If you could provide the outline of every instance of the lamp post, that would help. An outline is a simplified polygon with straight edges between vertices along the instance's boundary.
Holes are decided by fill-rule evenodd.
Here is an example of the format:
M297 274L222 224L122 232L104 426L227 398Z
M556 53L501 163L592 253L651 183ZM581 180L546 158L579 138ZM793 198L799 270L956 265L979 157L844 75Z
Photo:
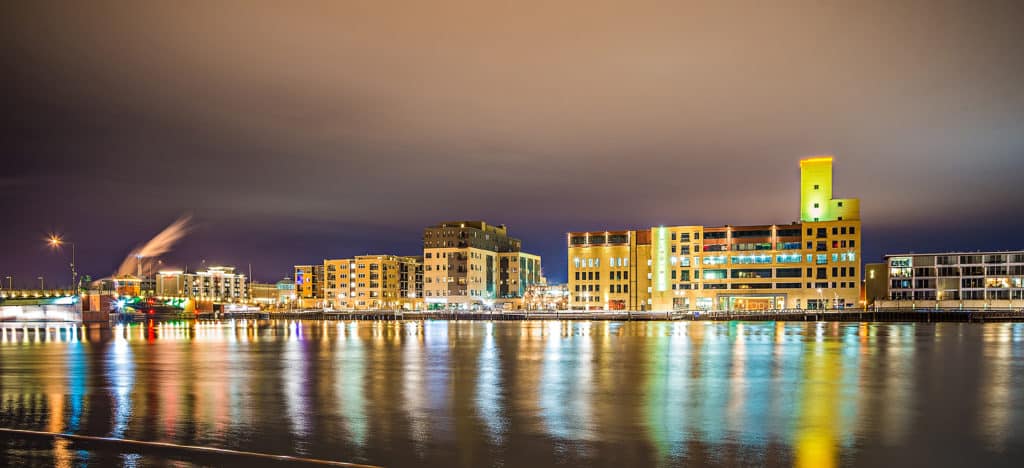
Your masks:
M819 298L818 309L824 309L823 295L823 291L822 288L817 288L817 293L819 294Z
M77 294L78 285L77 284L77 275L75 257L75 243L66 241L60 236L52 233L48 239L49 246L55 249L59 249L62 245L67 244L71 246L71 260L70 267L72 278L72 287Z
M13 290L13 276L6 276L6 278L8 282L8 288L9 290Z
M40 291L46 290L45 289L44 284L44 277L42 276L37 277L37 278L40 282Z

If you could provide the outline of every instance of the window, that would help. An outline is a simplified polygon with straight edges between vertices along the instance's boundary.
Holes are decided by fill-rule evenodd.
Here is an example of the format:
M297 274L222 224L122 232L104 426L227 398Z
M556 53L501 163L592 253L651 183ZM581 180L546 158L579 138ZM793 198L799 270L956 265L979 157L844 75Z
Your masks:
M819 185L817 184L816 183L813 187L814 190L818 190L819 189Z
M850 227L849 230L849 232L851 235L856 234L856 228L854 227Z
M837 206L839 207L843 207L843 202L841 201L839 201Z
M722 269L708 269L703 271L703 279L708 280L718 280L726 278L726 270Z
M814 203L813 207L815 208L819 208L819 203Z
M801 268L778 268L775 273L776 277L781 278L797 278L801 277Z
M832 230L832 235L838 235L839 232L838 227L833 227Z

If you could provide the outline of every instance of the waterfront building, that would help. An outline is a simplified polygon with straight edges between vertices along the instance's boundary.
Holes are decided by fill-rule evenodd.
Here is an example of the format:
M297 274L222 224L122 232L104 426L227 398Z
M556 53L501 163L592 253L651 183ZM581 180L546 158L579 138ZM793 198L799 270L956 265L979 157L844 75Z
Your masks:
M278 304L292 304L297 298L294 279L286 277L274 284L278 291Z
M568 285L564 283L558 284L550 284L543 283L531 285L525 292L524 301L524 309L529 310L567 310L569 301L569 289Z
M884 263L870 263L864 265L864 274L862 299L867 307L872 307L879 301L883 301L888 299L888 266Z
M498 299L510 305L505 308L521 309L527 291L531 286L543 284L547 281L542 277L540 256L517 251L515 252L504 252L498 253L499 265L499 272Z
M430 308L452 308L465 309L482 307L511 308L521 308L526 289L541 282L541 260L539 256L522 252L520 240L509 236L505 225L491 225L483 221L456 221L440 223L426 228L423 236L424 298Z
M892 254L884 256L886 268L887 300L877 302L878 307L948 308L959 309L1016 308L1024 306L1024 251L1004 251L1000 252L955 252L915 254Z
M741 310L846 308L857 306L860 292L861 225L858 200L832 198L832 156L807 158L800 162L801 180L800 220L786 224L708 227L700 225L659 226L648 229L570 232L567 236L570 308L576 310Z
M266 307L278 304L280 298L278 289L276 284L270 283L259 283L253 282L249 284L250 300L253 303Z
M162 297L174 297L193 298L204 302L227 303L248 301L249 295L246 275L235 273L235 267L214 266L202 271L190 273L178 270L166 270L158 272L155 279L156 287L156 295Z
M363 255L348 259L332 259L324 260L324 306L333 309L355 310L400 309L413 310L420 309L423 303L423 265L421 257L389 255Z
M122 275L100 280L98 289L104 291L115 292L119 295L137 297L150 296L156 294L156 281L155 277L140 277L133 275Z
M324 267L324 263L319 264L305 265L298 265L294 266L294 282L296 299L299 303L300 307L319 307L323 305L324 291L323 287Z

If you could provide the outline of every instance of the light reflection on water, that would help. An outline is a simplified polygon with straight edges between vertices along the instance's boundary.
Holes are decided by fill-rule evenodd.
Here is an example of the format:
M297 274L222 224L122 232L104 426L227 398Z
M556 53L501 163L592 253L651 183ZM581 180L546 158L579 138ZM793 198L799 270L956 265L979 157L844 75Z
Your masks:
M1007 465L1024 453L1024 400L1019 391L1024 378L1024 324L909 324L738 322L354 322L234 321L121 325L104 334L76 327L0 328L0 427L152 440L399 466L663 465L685 464L811 466L911 464L956 466L966 464ZM0 437L0 465L33 461L52 466L130 464L147 460L137 454L110 455L73 449L66 441L53 442L44 451L26 451Z

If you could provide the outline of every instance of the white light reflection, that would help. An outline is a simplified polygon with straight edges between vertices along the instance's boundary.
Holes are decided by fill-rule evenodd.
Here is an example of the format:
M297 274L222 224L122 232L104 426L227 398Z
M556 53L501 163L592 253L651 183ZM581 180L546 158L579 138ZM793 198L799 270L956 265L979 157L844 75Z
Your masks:
M131 348L127 340L116 340L113 345L113 353L107 364L107 377L113 389L114 405L114 415L111 436L117 438L124 438L128 423L132 413L131 391L134 381L134 366Z
M497 446L501 446L506 428L502 410L503 406L502 395L501 364L498 347L495 345L493 323L488 321L485 325L485 335L478 359L478 373L475 399L477 411L485 426L492 443Z
M287 337L285 341L281 356L282 378L285 389L285 405L292 432L297 444L296 450L300 453L305 453L306 442L310 433L308 420L309 414L308 378L302 348L303 344L296 338ZM232 338L228 341L235 342ZM289 328L293 327L289 323ZM233 338L233 333L229 334Z
M430 425L427 402L424 397L426 393L424 368L426 367L423 335L419 322L407 322L405 326L405 334L402 341L402 405L409 418L409 429L415 451L422 456L430 439Z
M366 411L367 404L365 395L366 373L366 359L363 340L359 336L358 323L354 321L348 325L349 340L338 340L336 351L337 374L335 380L335 386L338 406L337 411L341 418L343 426L352 444L361 449L366 446L368 434L368 423Z

